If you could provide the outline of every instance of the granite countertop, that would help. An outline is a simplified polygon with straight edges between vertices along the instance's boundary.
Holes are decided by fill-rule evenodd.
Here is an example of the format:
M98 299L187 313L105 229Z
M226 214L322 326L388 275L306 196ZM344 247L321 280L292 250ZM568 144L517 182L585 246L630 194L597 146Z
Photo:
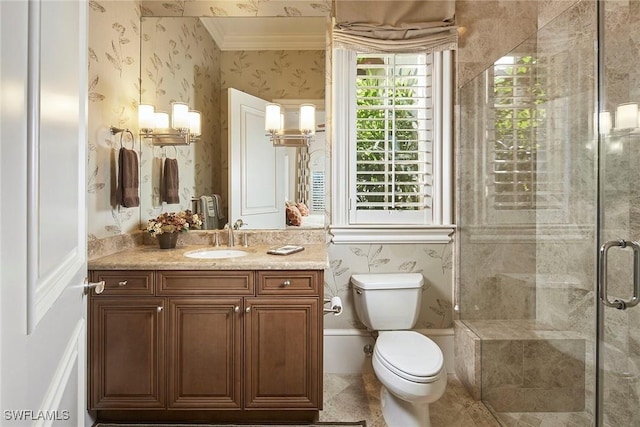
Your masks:
M236 246L232 249L245 251L249 253L248 255L234 258L204 259L190 258L183 255L187 252L194 250L205 249L224 250L231 249L226 246L215 247L203 245L179 245L174 249L160 249L156 246L150 245L143 245L98 258L88 261L89 270L314 270L325 269L329 267L326 245L322 244L309 244L304 246L303 251L288 255L272 255L266 253L268 249L280 246L281 245L257 245L246 247Z

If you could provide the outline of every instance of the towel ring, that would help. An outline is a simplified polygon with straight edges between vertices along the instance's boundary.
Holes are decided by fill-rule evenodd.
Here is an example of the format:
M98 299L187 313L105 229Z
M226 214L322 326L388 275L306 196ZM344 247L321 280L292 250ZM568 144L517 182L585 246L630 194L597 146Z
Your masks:
M125 129L120 132L120 137L119 141L121 150L122 148L127 148L123 146L123 136L124 134L128 134L131 138L131 150L135 150L135 138L132 132L128 129Z
M163 155L165 158L169 158L167 152L166 154L165 150L164 150L166 146L162 146ZM175 156L174 154L174 159L177 159L178 155L177 149L176 146L171 146L174 148Z

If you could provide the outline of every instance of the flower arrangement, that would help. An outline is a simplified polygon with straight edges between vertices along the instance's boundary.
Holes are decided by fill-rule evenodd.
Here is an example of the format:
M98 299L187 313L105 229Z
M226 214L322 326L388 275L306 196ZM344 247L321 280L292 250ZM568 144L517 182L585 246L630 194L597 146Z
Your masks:
M185 232L193 228L198 229L202 226L202 221L199 215L193 213L189 210L177 212L167 212L160 214L157 218L148 220L147 230L151 235L156 236L164 233Z

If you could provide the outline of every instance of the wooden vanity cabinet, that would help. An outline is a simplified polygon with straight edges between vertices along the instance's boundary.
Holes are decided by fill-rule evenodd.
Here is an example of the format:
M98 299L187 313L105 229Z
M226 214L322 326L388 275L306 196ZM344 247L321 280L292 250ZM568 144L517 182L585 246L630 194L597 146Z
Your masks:
M255 295L254 271L174 271L157 271L157 294L168 298L168 336L167 340L168 354L168 398L167 407L171 409L242 409L242 387L241 380L242 370L243 318L243 296Z
M262 298L258 297L247 299L247 311L245 321L245 408L283 408L316 409L321 407L321 388L322 382L320 364L322 359L319 340L318 322L319 322L318 302L317 298Z
M322 271L151 271L151 287L154 297L127 296L123 286L118 288L119 296L92 295L90 299L91 322L90 329L90 409L146 409L161 408L169 410L297 410L316 411L322 408ZM93 271L92 281L104 276L104 272ZM130 272L117 273L119 280Z
M323 337L321 292L323 281L322 271L286 270L257 271L257 297L246 299L245 340L245 408L275 408L321 409L322 405L322 341Z
M165 363L165 324L162 312L164 308L163 299L146 295L153 294L153 272L133 272L130 276L125 272L92 272L92 281L105 280L106 284L103 294L90 297L88 337L89 364L88 371L89 391L89 407L93 409L147 409L162 408L166 406L164 373L166 368ZM127 291L131 293L132 297L124 297ZM126 285L119 285L123 280L127 280Z
M241 395L242 344L242 320L240 311L243 301L239 298L203 298L168 298L168 362L167 366L168 394L167 407L174 409L212 408L237 409L242 408Z

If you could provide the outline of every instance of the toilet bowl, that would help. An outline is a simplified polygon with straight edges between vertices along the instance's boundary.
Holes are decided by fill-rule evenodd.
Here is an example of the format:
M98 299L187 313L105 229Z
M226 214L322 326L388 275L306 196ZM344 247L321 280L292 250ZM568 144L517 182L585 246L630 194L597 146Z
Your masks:
M430 427L429 404L439 399L445 391L447 380L446 371L441 350L433 341L418 332L410 331L389 331L381 332L374 347L372 362L375 374L382 385L380 397L384 419L389 427Z
M359 318L369 329L378 331L378 336L374 348L372 360L374 371L381 384L381 398L382 412L388 427L430 427L429 404L439 399L445 391L447 380L442 351L434 342L427 337L410 329L415 325L419 312L424 277L418 273L385 273L383 274L356 274L351 277L356 311Z

